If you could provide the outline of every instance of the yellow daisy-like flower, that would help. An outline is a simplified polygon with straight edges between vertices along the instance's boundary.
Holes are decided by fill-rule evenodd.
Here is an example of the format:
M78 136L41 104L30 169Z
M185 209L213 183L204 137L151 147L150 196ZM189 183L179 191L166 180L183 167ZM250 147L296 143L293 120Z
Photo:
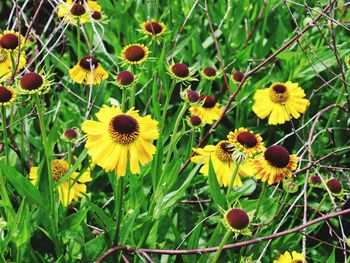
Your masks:
M200 100L204 103L203 104L198 106L191 106L189 110L190 110L191 114L194 115L199 116L202 120L203 123L208 124L212 124L214 120L218 120L220 117L223 111L220 106L220 104L216 102L215 98L211 96L202 96Z
M158 139L159 135L157 126L158 122L152 119L149 115L140 117L137 110L131 109L124 114L119 107L113 107L103 106L100 111L96 115L98 121L87 120L82 124L82 129L87 135L87 141L85 146L88 150L89 155L91 156L92 162L100 166L107 172L114 170L118 176L124 176L126 172L128 161L130 164L130 169L133 174L140 174L140 168L139 164L144 165L151 161L156 150L156 148L151 141Z
M15 31L4 30L2 34L0 34L0 49L1 51L10 52L18 52L19 48L22 51L25 46L25 40L23 36L19 33Z
M64 19L64 22L71 23L69 24L76 25L79 20L80 25L91 21L91 17L96 20L102 19L101 18L101 6L95 1L90 0L82 1L78 1L68 0L64 3L62 3L58 5L57 13L59 17Z
M26 72L22 77L19 83L18 88L20 93L29 95L32 94L44 94L48 92L50 87L53 83L53 82L50 78L51 74L45 74L42 72L39 74L35 72Z
M4 51L0 51L0 80L2 80L2 81L10 77L12 72L12 66L11 53L9 52ZM16 73L23 69L26 63L26 59L24 51L20 53L17 69ZM18 52L14 52L13 55L14 61L16 64L17 56Z
M16 98L17 95L15 91L12 87L8 86L0 86L0 106L7 106L12 104Z
M242 128L237 129L233 132L231 131L228 136L228 139L231 144L237 149L244 154L249 157L253 157L256 154L262 152L265 148L263 144L263 140L261 136L259 134L255 134L245 128L241 127Z
M295 119L299 118L301 114L305 113L307 107L309 103L309 101L303 97L305 97L305 93L303 89L299 87L297 83L293 83L289 81L285 83L276 83L272 84L269 88L265 89L257 90L254 96L255 103L252 108L255 113L259 118L264 119L269 116L268 123L272 125L282 124L286 122L286 121L290 121L291 117L295 118Z
M290 178L292 175L292 171L297 168L298 157L295 155L289 155L288 150L281 146L271 146L266 149L264 153L258 155L253 161L253 165L256 171L256 178L261 179L262 183L267 181L269 185L280 182L286 178Z
M166 27L164 23L158 22L153 20L151 21L143 22L141 26L144 33L148 34L149 35L154 39L164 34L166 30Z
M293 252L291 253L287 251L284 254L280 255L280 257L276 260L273 261L273 263L307 263L303 258L302 254L295 251L291 251Z
M91 177L90 172L86 171L79 176L79 172L73 172L69 179L64 181L57 189L58 194L60 202L66 207L72 200L78 201L83 195L83 193L86 193L86 187L85 183L92 181ZM65 176L69 168L69 164L64 160L52 160L52 175L55 182L58 182L61 178ZM29 178L34 185L38 177L38 167L31 167L29 175Z
M84 82L88 85L91 84L95 85L100 83L105 79L108 77L108 72L101 66L96 58L92 56L86 56L81 59L79 63L69 70L69 74L72 79L76 82L80 84Z
M211 160L219 185L225 187L229 186L232 175L236 164L232 158L232 151L230 145L228 141L221 141L215 145L208 145L203 148L197 148L193 149L198 155L191 158L191 161L197 164L201 161L203 162L203 166L201 167L200 171L203 175L208 176L209 170L209 164ZM243 185L240 176L249 177L253 176L254 172L249 161L247 161L239 166L238 172L233 183L233 187L239 187Z
M149 50L145 45L141 44L132 44L125 47L124 47L121 53L121 59L123 60L124 64L130 64L132 65L141 64L146 61L149 55Z

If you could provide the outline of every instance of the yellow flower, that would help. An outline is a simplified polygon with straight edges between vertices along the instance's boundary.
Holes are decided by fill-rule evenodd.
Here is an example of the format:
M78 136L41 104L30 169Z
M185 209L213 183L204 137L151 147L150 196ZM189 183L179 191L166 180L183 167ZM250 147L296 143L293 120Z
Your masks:
M242 128L237 129L233 132L231 131L228 136L228 139L231 144L237 149L244 154L249 157L253 157L256 154L263 151L265 149L262 138L259 134L255 134L245 128L241 127Z
M73 172L69 179L64 181L57 189L58 194L60 202L66 207L73 199L77 201L83 196L82 193L86 193L86 187L85 183L92 181L92 179L89 172L83 172L80 177L78 172ZM52 176L54 177L54 181L57 182L63 177L64 177L67 172L69 168L69 164L65 161L60 159L61 160L52 160ZM29 175L29 178L34 185L38 177L38 167L31 167Z
M121 53L121 59L123 60L124 64L129 64L133 65L137 64L141 64L146 61L149 55L149 51L147 47L141 44L132 44L125 47L124 47Z
M76 25L79 20L80 25L91 21L92 16L95 20L97 15L97 14L101 14L101 6L95 1L90 0L84 1L85 3L78 1L68 0L64 3L62 3L58 5L58 7L57 11L58 17L63 18L64 22L67 22L71 24ZM94 13L97 12L99 13Z
M151 21L143 22L141 26L144 33L148 34L149 35L154 39L164 34L166 30L166 27L164 23L158 22L153 20Z
M193 149L198 155L191 158L191 161L197 164L202 160L203 164L199 172L208 177L209 169L209 164L211 160L219 185L225 187L229 186L230 181L233 174L234 168L236 164L232 158L232 152L228 141L220 141L216 146L212 145L208 145L203 148L199 148ZM233 183L233 186L238 187L242 186L242 182L240 176L249 177L253 176L253 170L250 161L247 161L239 166L238 174L237 174Z
M253 110L259 118L264 119L269 116L268 123L272 125L282 124L286 122L286 121L290 121L291 117L295 118L295 119L299 118L301 114L305 113L307 107L310 102L304 98L305 94L303 89L299 87L297 83L293 83L289 81L285 83L276 83L272 84L269 88L256 91L254 97L255 103L253 106Z
M0 106L6 106L11 105L14 101L16 97L17 96L15 91L12 87L8 86L0 86Z
M201 106L191 106L189 110L190 110L191 114L194 115L199 116L205 124L212 124L214 120L218 120L222 114L222 110L219 103L216 102L215 98L214 98L210 96L204 96L200 98L203 103Z
M50 87L53 83L53 81L49 79L51 75L49 74L44 74L42 70L39 74L35 72L28 72L23 75L19 83L18 88L18 89L20 93L29 95L30 94L44 94L48 92Z
M284 254L280 255L280 257L276 260L273 261L273 263L306 263L306 262L303 258L302 254L295 251L294 252L293 250L291 255L287 250Z
M80 84L84 82L88 85L91 84L95 85L100 83L105 79L108 77L108 72L101 66L96 58L92 56L86 56L81 59L79 63L69 70L69 74L72 79L76 82Z
M288 150L281 146L271 146L266 149L264 153L259 154L253 161L253 165L256 171L256 178L261 179L262 183L267 181L269 185L280 182L286 178L290 178L292 175L292 171L297 168L298 157L295 155L289 155Z
M25 40L23 36L19 33L15 31L12 31L6 30L1 34L0 35L0 51L11 52L18 52L19 48L21 51L25 46Z
M119 107L113 107L103 106L100 111L96 115L98 121L87 120L82 124L82 129L87 135L87 141L85 146L88 150L89 155L91 156L92 162L100 166L107 172L115 170L118 176L124 176L126 172L128 162L130 162L130 169L133 174L140 174L140 168L139 164L144 165L151 161L157 148L151 142L157 139L159 135L157 126L158 122L151 119L150 115L140 117L137 110L131 109L124 114Z
M0 80L5 80L10 77L12 72L12 68L11 53L9 52L4 51L0 51ZM23 69L26 63L26 58L24 52L20 52L22 53L20 54L18 64L16 72L18 72ZM17 58L17 52L13 52L14 63L15 62L16 64Z

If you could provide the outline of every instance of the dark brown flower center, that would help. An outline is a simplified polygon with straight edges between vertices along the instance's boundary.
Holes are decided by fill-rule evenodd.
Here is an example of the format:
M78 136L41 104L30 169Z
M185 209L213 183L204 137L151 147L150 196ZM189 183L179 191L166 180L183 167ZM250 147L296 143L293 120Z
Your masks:
M150 33L154 35L159 34L162 30L163 29L161 25L157 22L147 22L146 26L145 24L145 29Z
M285 85L281 84L277 84L272 87L275 92L279 94L281 94L285 93L287 89Z
M264 154L265 159L273 166L277 167L278 168L285 168L289 164L290 156L288 150L281 146L271 146L267 148Z
M240 82L244 77L244 74L240 71L238 71L233 74L233 78L236 82Z
M129 46L125 51L125 58L130 61L135 62L142 60L145 56L145 51L142 46L136 45L131 45L133 46Z
M20 82L22 89L31 91L40 88L43 83L43 78L38 74L34 72L31 72L24 74Z
M96 20L100 20L102 17L100 12L96 11L95 10L92 14L92 18Z
M327 186L331 192L337 194L341 192L342 191L342 187L341 182L334 178L326 182Z
M15 34L10 33L2 36L0 40L0 44L2 48L14 50L15 49L19 46L20 41L18 36Z
M256 146L257 142L258 142L255 136L255 135L250 132L240 132L237 137L237 141L244 146L248 148L252 148L252 147Z
M194 126L198 126L201 125L202 121L200 117L195 115L192 115L190 118L190 124Z
M214 97L210 96L201 96L201 101L203 101L203 107L206 108L212 108L216 105L216 101Z
M211 77L216 76L216 70L214 68L210 67L206 67L203 71L206 76Z
M72 6L71 11L71 13L75 16L81 16L81 15L85 14L86 10L85 12L85 8L82 4L76 3Z
M196 91L189 89L191 90L187 90L187 96L188 100L192 103L198 102L200 97L198 93Z
M96 58L92 56L86 56L82 58L79 64L80 66L86 70L87 70L91 71L93 68L97 68L99 64Z
M226 219L229 225L233 228L239 230L241 230L247 227L249 223L249 218L247 214L244 210L236 208L232 209L226 214Z
M215 153L217 158L223 162L232 162L232 155L233 151L230 147L230 146L229 142L225 141L221 141L216 145L216 149Z
M139 125L136 119L130 115L124 114L120 114L113 118L110 123L109 131L112 138L116 143L123 144L129 144L135 140L138 137L139 133Z
M322 183L322 181L319 175L314 175L310 177L310 182L315 185L318 185Z
M12 95L13 96L11 91L5 87L4 86L0 86L0 103L4 103L8 102L12 99Z
M64 132L64 136L68 139L72 139L76 138L78 134L77 133L74 129L68 129Z
M172 73L176 75L177 77L184 78L188 77L190 72L188 66L186 64L182 63L177 63L179 64L174 64L171 68Z
M134 80L134 75L129 71L122 71L118 74L117 78L117 82L124 86L126 86L132 84Z

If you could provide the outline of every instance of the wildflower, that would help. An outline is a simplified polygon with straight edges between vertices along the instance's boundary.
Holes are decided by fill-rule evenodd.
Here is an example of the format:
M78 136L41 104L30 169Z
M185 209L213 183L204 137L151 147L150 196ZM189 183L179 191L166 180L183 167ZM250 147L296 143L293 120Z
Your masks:
M233 73L232 77L235 82L237 83L241 82L244 77L244 73L243 73L240 71L235 71L237 72Z
M13 67L11 57L11 53L9 52L4 51L0 51L0 79L6 80L10 76L13 71ZM26 58L24 52L21 52L18 60L16 72L18 72L23 69L26 63ZM13 55L14 61L16 64L17 58L17 52L14 52Z
M144 63L147 59L149 55L149 51L147 47L141 44L132 44L125 47L124 47L121 53L121 57L124 63L133 65L140 64Z
M254 97L255 103L253 106L253 110L259 118L264 119L269 116L268 123L272 125L282 124L286 122L286 121L290 121L291 117L295 118L295 119L299 118L301 114L305 113L307 107L310 102L304 98L305 94L303 89L299 87L297 83L293 83L289 81L285 83L276 83L272 84L269 88L256 91Z
M64 131L63 135L63 139L68 142L74 141L78 136L79 135L77 131L74 129L68 129Z
M334 178L327 180L326 184L328 188L332 194L339 194L341 193L343 188L342 189L342 185L340 181L335 178Z
M204 68L201 72L202 77L204 77L206 79L210 80L214 80L222 75L220 74L219 74L215 68L211 67L208 67Z
M25 45L25 40L23 36L19 33L14 31L5 30L1 35L0 33L0 51L5 52L18 52L18 51L23 49Z
M291 253L287 251L284 254L280 255L280 257L276 260L273 261L273 263L306 263L306 262L303 257L302 254L295 251L291 251L293 252Z
M190 110L191 114L194 115L199 116L205 124L212 124L214 120L218 120L220 117L222 113L222 109L220 108L220 104L216 102L215 98L211 96L201 96L200 100L204 104L197 106L191 106L189 110Z
M186 89L180 93L181 98L185 101L189 103L195 104L199 101L200 97L198 93L190 88L189 88L187 89Z
M279 182L283 180L287 177L290 178L292 175L291 171L295 170L297 166L298 157L294 155L289 155L288 150L281 146L269 146L263 154L259 154L253 161L253 165L257 173L256 178L262 180L263 183L267 181L269 185Z
M322 184L322 180L320 176L318 175L314 175L309 178L309 183L314 187L320 187Z
M50 87L53 83L50 79L49 79L51 75L49 74L44 74L42 71L40 74L35 72L26 72L22 77L19 84L19 89L20 93L25 94L43 94L47 93Z
M90 15L94 18L93 16L96 12L101 13L101 6L95 1L90 0L82 1L70 0L68 0L64 3L62 3L58 5L58 7L57 11L58 17L63 18L64 21L73 25L77 25L78 20L80 24L83 24L91 21Z
M249 217L247 213L242 209L236 208L231 208L231 209L225 212L223 221L226 228L237 234L242 234L249 235L251 232L248 227L249 225Z
M118 87L123 88L127 88L131 86L135 83L135 78L133 74L129 71L121 71L117 76L116 80L117 84Z
M228 141L221 141L215 145L208 145L203 148L197 148L193 149L194 152L198 154L198 155L191 158L191 162L198 163L203 159L203 165L200 170L203 175L208 176L209 170L209 164L211 160L219 185L225 187L229 186L230 182L236 163L231 156L233 152ZM253 173L250 162L245 163L240 165L237 174L233 183L233 187L239 187L243 185L240 176L251 177Z
M0 106L7 106L12 104L16 98L17 95L15 90L12 87L8 86L0 86Z
M86 193L86 187L85 183L92 181L92 179L89 172L85 171L79 176L79 172L73 172L69 179L65 180L57 189L60 202L66 207L72 200L78 201L83 195L83 193ZM57 160L52 160L52 175L55 182L57 182L66 175L69 168L69 164L64 160L61 159ZM29 178L34 185L38 177L38 167L31 167L29 175Z
M193 115L189 118L188 122L190 126L195 127L201 126L202 122L201 118L198 116Z
M168 73L171 77L171 78L177 82L189 82L195 80L197 80L193 77L195 70L194 72L194 68L191 68L186 65L187 64L181 63L176 63L178 64L173 64L167 65L167 69Z
M79 63L69 70L69 74L72 79L76 82L80 84L84 82L88 85L92 84L93 85L101 83L102 81L108 77L108 72L103 68L95 57L91 56L86 56L81 59Z
M133 109L123 113L119 107L113 107L103 106L100 111L96 114L98 121L87 120L82 124L82 129L87 135L86 147L93 162L102 167L107 172L115 170L118 176L125 176L128 161L130 164L130 169L133 174L140 174L140 169L139 164L144 165L151 161L156 150L155 146L151 142L159 137L157 128L158 122L154 120L148 115L144 117L139 116L138 111Z
M232 130L227 137L230 143L237 149L249 157L253 157L256 154L263 151L265 148L263 144L263 140L259 134L255 134L245 128L238 128L240 129L236 129L233 133Z
M166 26L163 23L152 20L153 21L149 21L142 23L141 27L142 27L143 32L150 36L154 39L164 34L166 30Z

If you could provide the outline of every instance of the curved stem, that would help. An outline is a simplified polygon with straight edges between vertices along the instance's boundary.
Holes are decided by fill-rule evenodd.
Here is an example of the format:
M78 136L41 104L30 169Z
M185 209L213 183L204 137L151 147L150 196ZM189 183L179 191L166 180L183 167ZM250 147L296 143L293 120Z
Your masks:
M261 203L265 192L267 187L267 183L264 183L263 186L262 190L260 194L256 210L255 211L252 221L253 222L255 222L257 216L260 209Z
M227 192L226 197L227 201L228 199L228 198L233 188L233 185L238 173L239 168L240 164L236 162L234 167L233 174L231 176L230 181Z
M122 205L124 190L124 177L118 177L118 189L115 198L115 211L117 219L116 226L116 244L117 246L120 240L120 228L122 216Z
M218 248L218 249L214 255L212 262L215 263L217 262L222 251L225 244L226 244L227 240L231 234L231 231L229 230L228 229L224 236Z

